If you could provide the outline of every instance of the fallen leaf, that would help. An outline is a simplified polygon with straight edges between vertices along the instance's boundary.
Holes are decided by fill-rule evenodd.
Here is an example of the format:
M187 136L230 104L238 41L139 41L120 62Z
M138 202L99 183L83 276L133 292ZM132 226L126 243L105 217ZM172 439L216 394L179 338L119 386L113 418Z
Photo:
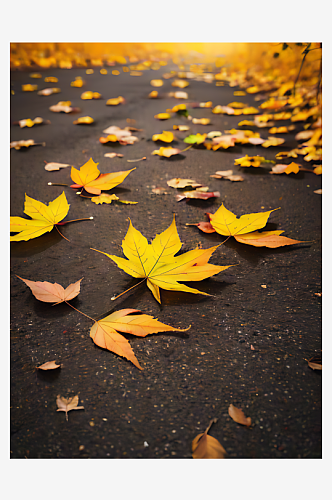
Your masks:
M121 104L125 102L125 99L121 96L116 97L118 98L112 98L107 100L106 105L117 105Z
M265 162L265 158L261 156L251 156L245 155L247 156L239 158L234 161L235 166L236 165L240 165L242 167L248 167L252 166L255 167L260 167L262 162Z
M168 143L172 142L174 140L174 136L172 132L168 131L164 131L160 134L155 134L152 136L152 140L155 141L159 140L160 141Z
M210 222L211 224L219 234L226 236L232 236L250 233L264 227L271 213L277 209L265 212L242 215L239 219L222 204L215 214L209 214Z
M212 113L217 114L223 114L234 115L235 112L234 109L228 106L222 106L218 105L212 109Z
M114 135L118 138L116 139L123 139L123 138L131 136L131 131L126 128L122 129L120 127L116 126L111 126L103 130L103 133L110 135Z
M62 366L60 365L62 364L58 364L57 366L55 359L54 361L50 361L43 364L35 368L43 370L49 370L56 369Z
M193 188L200 187L203 185L199 183L198 184L195 180L189 179L178 178L174 178L168 181L167 182L168 186L175 188L181 189L189 186Z
M39 91L38 90L38 95L47 96L58 93L62 92L60 88L45 88L47 89L43 89Z
M29 140L26 140L14 141L10 143L10 149L13 148L17 150L22 149L20 148L25 147L27 148L31 146L40 145L45 146L46 144L45 142L41 143L35 143L33 139Z
M305 130L298 132L295 136L295 138L297 141L310 139L314 134L314 130Z
M155 150L150 154L155 155L157 155L165 157L167 157L167 158L174 155L179 154L183 151L179 150L181 149L168 147L160 147L160 149L159 150Z
M82 100L100 99L101 98L101 94L97 92L87 91L83 93L82 92L81 96L80 96Z
M177 79L172 82L172 86L175 87L182 88L186 88L189 84L190 83L184 80L181 80Z
M168 113L160 113L156 115L153 117L160 120L165 120L171 118L171 115Z
M159 79L153 79L155 80L151 80L150 83L153 87L159 87L163 86L164 83L163 80Z
M70 164L66 164L53 162L49 162L48 164L47 162L44 168L48 171L54 171L62 169L60 168L65 168L71 166Z
M192 455L194 459L221 459L226 458L227 452L223 447L218 440L208 434L209 431L212 424L217 422L217 418L211 420L209 425L204 433L198 434L192 442Z
M180 194L176 195L176 199L178 202L184 199L197 199L206 200L210 198L219 197L220 197L220 192L216 191L217 192L203 192L198 189L195 190L183 192L180 196Z
M58 104L51 106L50 106L49 110L51 110L53 112L61 112L68 113L75 112L79 112L80 110L79 108L71 107L71 101L59 101Z
M137 204L138 202L127 201L121 200L114 194L112 194L102 193L102 194L96 197L92 197L91 200L93 202L97 204L108 203L106 204L111 204L113 200L114 201L118 201L125 204Z
M316 355L307 361L310 368L314 370L322 370L322 356L320 355Z
M56 83L58 82L58 78L51 76L47 77L45 77L44 82L49 83Z
M210 175L210 177L217 178L219 179L220 178L231 176L233 174L233 170L226 170L224 171L218 171L214 174Z
M251 418L249 417L245 417L245 416L242 410L236 407L232 404L230 404L228 411L229 415L235 422L245 426L250 427L251 423Z
M158 91L151 91L149 95L147 96L150 98L157 98L158 96Z
M18 122L15 122L15 124L19 124L20 128L28 127L29 128L35 125L38 125L47 122L44 122L43 118L39 117L34 118L36 119L31 120L30 118L26 119L19 120Z
M284 143L285 141L285 139L273 137L269 137L267 138L269 139L262 143L262 146L266 148L272 146L278 146Z
M211 132L207 133L207 137L208 139L212 139L216 137L219 137L223 134L219 131L209 131Z
M76 77L75 81L73 81L70 83L71 87L80 88L81 88L85 83L82 79L81 77Z
M196 134L192 134L188 136L184 139L184 142L188 144L200 144L204 142L207 136L207 134L202 134L198 133Z
M301 165L293 162L288 165L280 164L276 164L276 165L272 167L272 172L271 170L270 174L280 174L284 173L288 174L292 173L297 174L300 170Z
M279 160L283 159L284 158L289 158L289 157L293 158L297 158L300 151L298 148L289 151L281 152L280 152L275 155L275 158Z
M259 113L259 110L257 108L253 107L246 107L241 110L244 115L255 114Z
M26 84L21 85L22 91L26 92L31 91L36 91L38 89L38 85Z
M32 78L37 79L42 78L42 75L39 73L33 73L29 74L29 77Z
M315 190L314 193L317 194L322 194L322 189L317 189L319 190Z
M79 124L90 124L94 123L94 119L92 117L88 116L83 116L85 117L80 117L72 123L76 125Z
M188 99L188 93L183 91L175 91L177 92L172 92L168 94L169 97L173 97L177 99Z
M244 178L242 176L238 175L230 175L222 178L225 178L223 179L229 180L233 182L239 182L244 181Z
M57 398L56 402L58 407L57 411L64 411L66 414L66 419L68 422L68 412L72 410L77 410L84 409L84 407L82 406L77 406L78 404L79 399L78 395L75 396L67 399L58 395Z
M123 154L116 153L114 152L110 152L112 153L108 153L104 154L104 157L112 158L117 157L123 157Z
M244 103L240 102L232 102L228 104L228 107L230 107L238 109L246 108L248 106Z
M208 118L193 118L192 121L193 124L197 124L206 125L210 124L210 121L212 121Z
M106 138L104 137L100 137L99 140L100 143L103 144L110 142L118 142L122 145L126 145L133 144L138 141L137 137L130 134L129 136L124 136L120 138L117 135L113 134L109 134Z
M189 126L185 125L173 125L173 129L176 130L183 131L187 131L191 128Z
M77 296L80 292L80 283L83 278L76 282L69 285L65 290L61 285L57 283L53 284L45 281L44 282L27 280L17 276L20 279L30 288L35 298L41 301L46 302L51 302L55 305L63 302L71 300Z
M190 327L185 329L175 328L160 322L152 316L144 314L132 314L135 313L141 313L141 311L134 309L123 309L113 313L94 324L90 331L90 336L97 345L127 359L133 363L137 368L142 369L127 339L118 333L118 331L129 334L135 335L140 337L144 337L150 334L155 334L160 332L175 331L188 331Z
M246 234L240 235L235 235L234 237L238 242L258 247L278 248L283 246L296 244L304 242L304 241L295 240L284 236L279 235L285 231L279 230L274 231L266 231L261 233L257 231Z
M322 173L322 165L317 166L316 168L314 168L313 172L317 175L321 175Z
M188 287L177 281L200 281L216 274L231 266L219 266L208 264L209 258L219 245L206 249L196 249L174 257L180 249L182 244L178 235L174 218L170 227L155 237L150 245L147 240L141 233L132 226L131 219L128 231L122 243L123 253L128 260L93 249L105 255L114 261L119 268L135 278L146 279L147 285L152 292L156 300L161 303L159 287L168 290L188 292L198 294L209 295L204 292Z
M165 195L169 194L165 188L161 187L156 187L152 189L152 193L154 194L161 195L161 194Z
M31 198L25 194L24 213L31 217L31 220L20 217L10 217L10 232L20 233L10 237L10 241L26 241L39 236L52 230L55 225L65 218L69 210L70 205L68 203L64 192L54 200L50 202L48 206L43 203Z
M210 222L200 222L198 223L186 223L187 226L189 226L193 225L197 227L203 232L208 233L213 233L217 231L212 227L212 226Z
M112 189L121 183L135 168L130 170L111 173L101 174L97 167L100 163L95 163L91 157L78 171L74 166L71 170L71 179L76 183L69 187L76 188L84 188L89 193L98 195L101 194L101 190L108 190Z
M290 125L290 126L286 127L288 126L277 127L273 127L269 129L269 133L273 134L277 133L286 134L295 129L295 126Z

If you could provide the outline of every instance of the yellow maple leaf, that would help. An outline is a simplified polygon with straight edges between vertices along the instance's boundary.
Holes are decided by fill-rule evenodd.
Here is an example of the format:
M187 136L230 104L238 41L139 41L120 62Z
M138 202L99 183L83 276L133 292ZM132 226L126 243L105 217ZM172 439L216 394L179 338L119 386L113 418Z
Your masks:
M101 174L97 167L99 163L95 163L91 157L78 171L74 166L71 170L71 177L75 184L71 185L72 188L84 188L89 193L98 195L101 194L101 190L109 190L115 187L123 181L131 171L135 170L135 168L127 171L122 171L111 173Z
M234 161L235 166L236 165L240 165L242 167L249 167L251 166L256 167L260 167L261 163L266 160L264 159L266 158L259 156L253 156L251 157L247 155L245 157L239 158Z
M10 237L10 241L26 241L38 237L47 232L51 231L55 225L65 218L69 210L70 205L68 203L64 192L58 197L47 205L30 197L25 194L24 213L28 215L32 219L27 219L20 217L10 216L10 232L20 233Z
M168 131L163 131L163 133L161 134L155 134L152 136L152 140L155 141L159 140L163 142L169 143L173 141L174 140L174 136L172 132Z
M244 215L239 218L231 212L222 204L220 208L213 214L209 214L211 226L220 234L226 236L232 236L250 233L264 227L265 226L270 215L274 210L278 210L278 208L273 210L259 213L253 213Z
M132 314L135 313L141 313L141 311L134 309L122 309L111 314L94 324L90 331L90 336L93 340L95 344L129 360L138 368L142 369L127 339L118 333L118 331L129 334L135 335L141 337L161 332L174 331L187 331L190 327L185 329L175 328L160 322L152 316L144 314Z
M174 256L180 250L182 245L177 231L174 217L171 226L159 235L158 233L150 245L147 240L140 232L133 227L131 221L126 235L122 243L123 253L127 259L93 249L107 256L115 262L119 268L135 278L140 278L146 281L148 287L157 301L161 303L159 287L168 290L188 292L196 294L210 295L177 282L180 281L200 281L219 273L231 266L219 266L208 264L209 258L219 245L206 249L195 249L180 255Z
M262 146L266 148L272 146L278 146L284 143L285 141L285 139L273 137L268 137L268 140L264 141L266 142L263 142Z

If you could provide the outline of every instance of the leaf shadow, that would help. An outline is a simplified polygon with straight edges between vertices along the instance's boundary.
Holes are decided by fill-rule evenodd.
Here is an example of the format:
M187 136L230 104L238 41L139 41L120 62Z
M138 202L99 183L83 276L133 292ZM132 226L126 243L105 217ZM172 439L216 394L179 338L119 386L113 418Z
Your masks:
M48 249L54 245L58 243L63 239L60 235L55 228L53 230L37 238L26 241L11 242L10 247L10 251L11 257L22 258L32 256L42 252Z
M209 278L205 280L198 283L196 282L186 282L185 285L196 289L209 294L208 296L183 292L170 291L161 289L161 303L160 307L162 311L164 306L181 306L184 304L198 304L203 303L212 298L221 295L226 288L231 285L236 283L234 282L217 281Z
M37 316L47 320L50 319L56 319L64 317L69 314L74 312L72 308L66 304L62 303L55 305L37 300L33 297L30 298L34 301L32 305L34 312ZM69 302L76 308L80 310L80 306L81 302L80 299L76 297ZM30 306L30 304L27 305Z
M36 369L37 379L44 382L51 383L49 382L54 382L59 378L61 370L61 368L55 368L57 369L47 370ZM59 363L59 361L56 362Z
M168 158L169 157L160 157L160 159L161 161L172 162L182 161L187 158L185 157L187 156L180 154L176 154L178 155L174 155Z

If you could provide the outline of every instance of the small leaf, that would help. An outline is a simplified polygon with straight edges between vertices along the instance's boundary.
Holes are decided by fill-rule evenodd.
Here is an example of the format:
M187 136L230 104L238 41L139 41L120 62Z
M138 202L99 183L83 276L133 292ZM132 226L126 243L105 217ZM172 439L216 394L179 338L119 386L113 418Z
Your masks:
M280 231L266 231L261 233L257 231L246 234L233 236L238 242L258 247L278 248L284 246L296 244L300 243L304 243L306 241L301 241L288 238L284 236L279 235L285 231Z
M45 302L49 302L58 304L62 302L71 300L77 296L80 292L80 283L83 278L76 282L70 285L65 289L57 283L52 284L48 282L32 281L25 279L16 276L20 279L30 288L35 298L41 301Z
M83 100L100 99L102 95L97 92L87 91L81 94L81 99Z
M221 459L226 458L227 452L223 447L218 440L208 434L208 432L212 424L217 422L217 419L212 419L208 427L203 433L198 434L192 442L192 455L194 459Z
M111 204L113 200L114 201L117 201L126 204L137 204L138 202L127 201L121 200L114 194L112 194L102 193L102 194L96 197L92 197L91 200L93 202L97 204L103 204L101 203Z
M181 150L177 148L165 147L160 147L160 149L159 150L155 150L150 154L155 155L157 155L167 157L167 158L174 155L179 154L182 152Z
M38 95L47 96L57 93L60 93L61 91L61 89L59 88L48 88L38 91Z
M203 185L199 183L198 183L194 180L190 179L174 178L168 181L167 182L168 186L179 189L181 189L189 186L193 188L200 187Z
M94 119L92 117L88 116L83 116L85 117L80 117L72 123L76 125L79 124L90 124L94 123Z
M245 426L250 427L251 423L251 418L249 417L245 417L245 416L242 410L236 407L232 404L229 407L228 412L230 416L235 422Z
M150 83L153 87L159 87L163 86L164 83L163 80L159 79L153 79L155 80L151 80Z
M160 120L165 120L171 118L171 115L168 113L160 113L156 115L153 117Z
M47 162L44 168L48 171L54 171L62 169L60 168L65 168L71 166L70 164L66 164L54 162L49 162L48 164Z
M118 98L112 98L107 100L106 105L113 105L115 106L121 104L125 102L125 100L122 96L118 96Z
M45 370L51 370L56 369L62 366L60 365L62 364L57 365L55 360L53 361L45 362L45 363L35 368Z
M155 141L159 140L160 141L168 143L172 142L174 140L174 136L172 132L168 131L163 131L163 133L161 134L155 134L152 136L152 140Z
M72 410L76 410L83 409L85 408L82 406L77 406L78 404L79 399L78 395L75 396L67 399L58 395L57 398L56 402L58 407L57 411L64 411L66 414L66 419L68 422L68 412Z

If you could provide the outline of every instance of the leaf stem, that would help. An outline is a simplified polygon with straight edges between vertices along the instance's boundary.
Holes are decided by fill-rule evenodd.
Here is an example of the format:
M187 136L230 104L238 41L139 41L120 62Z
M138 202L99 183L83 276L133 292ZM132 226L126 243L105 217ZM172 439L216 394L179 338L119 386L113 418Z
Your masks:
M49 182L48 185L53 186L64 186L68 187L70 186L66 184L56 183Z
M59 230L56 224L54 226L60 235L61 236L66 240L69 242L71 241L63 235Z
M68 302L65 300L64 302L76 311L83 315L94 322L96 322L96 320L94 319L82 312L77 309Z
M90 217L88 218L84 218L71 220L63 222L60 222L55 225L64 225L68 223L77 221L92 220L93 218L94 217Z
M217 422L217 418L213 418L210 422L206 430L205 429L205 433L206 435L209 431L212 425L212 424Z
M148 278L144 278L144 279L130 288L126 290L120 294L116 296L111 298L112 301L115 300L124 294L141 284L141 283L147 279Z
M181 151L182 152L184 152L190 149L193 145L193 144L189 145L188 147Z

